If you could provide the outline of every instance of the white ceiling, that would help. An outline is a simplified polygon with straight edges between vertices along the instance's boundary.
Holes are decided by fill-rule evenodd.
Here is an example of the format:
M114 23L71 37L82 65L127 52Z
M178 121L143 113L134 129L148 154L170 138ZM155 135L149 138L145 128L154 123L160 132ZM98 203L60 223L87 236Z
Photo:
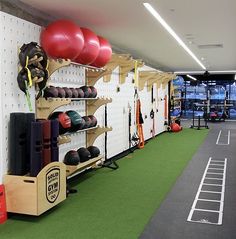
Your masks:
M69 18L75 20L81 26L89 28L98 34L104 36L110 41L112 45L124 50L137 58L141 58L155 66L163 70L179 71L202 70L200 66L193 60L146 10L143 6L141 0L55 0L51 1L45 0L20 0L29 5L57 18ZM236 70L236 0L154 0L150 2L153 6L195 54L200 59L204 57L203 63L207 68L207 70ZM198 46L203 44L223 44L223 48L207 49L199 49ZM189 41L193 42L190 45Z

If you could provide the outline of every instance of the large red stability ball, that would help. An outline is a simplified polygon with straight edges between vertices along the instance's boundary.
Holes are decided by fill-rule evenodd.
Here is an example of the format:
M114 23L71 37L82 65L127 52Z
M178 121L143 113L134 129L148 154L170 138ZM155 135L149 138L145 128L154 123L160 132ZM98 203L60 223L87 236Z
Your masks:
M80 54L75 60L75 62L76 62L87 65L88 64L92 63L97 57L99 53L100 45L99 40L96 34L90 30L86 28L82 28L81 26L81 30L83 34L84 38L84 47Z
M41 45L48 55L53 58L61 58L74 60L81 52L84 46L84 39L83 34L79 26L77 25L73 22L69 20L58 20L48 25L41 33L40 37L40 41Z
M98 56L95 60L91 65L97 67L102 67L106 65L109 61L111 59L112 53L112 49L110 43L104 38L100 36L98 36L100 45L100 48Z

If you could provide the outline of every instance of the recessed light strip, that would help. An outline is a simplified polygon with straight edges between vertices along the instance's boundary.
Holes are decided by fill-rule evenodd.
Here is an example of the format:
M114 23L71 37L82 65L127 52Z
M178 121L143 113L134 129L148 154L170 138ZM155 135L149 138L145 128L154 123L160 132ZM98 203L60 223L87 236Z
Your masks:
M195 81L196 81L198 80L194 77L190 75L187 75L187 77Z
M151 5L152 4L147 3L143 3L144 7L154 16L156 20L158 20L162 25L172 36L184 49L205 71L206 69L206 68L201 62L194 54L186 45L174 31L166 22L159 14Z
M205 71L178 71L174 72L174 74L181 75L185 75L189 74L194 75L200 75L205 73ZM221 71L208 71L208 73L213 74L236 74L236 70L225 70Z

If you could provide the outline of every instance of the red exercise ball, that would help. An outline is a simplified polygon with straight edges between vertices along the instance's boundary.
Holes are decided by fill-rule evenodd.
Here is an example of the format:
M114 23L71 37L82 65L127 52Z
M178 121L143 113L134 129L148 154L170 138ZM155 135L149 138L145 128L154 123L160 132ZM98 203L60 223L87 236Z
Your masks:
M99 40L96 34L90 30L86 28L81 28L84 38L84 47L80 54L74 61L85 65L90 64L96 59L99 53L100 45Z
M100 48L99 53L97 57L93 63L90 65L97 67L102 67L106 65L109 61L111 59L112 53L112 49L110 43L104 38L100 36L98 36L100 45Z
M174 132L178 132L182 130L182 127L178 124L177 123L173 123L172 125L171 123L171 130Z
M69 20L58 20L48 25L41 33L40 37L40 41L41 45L48 55L53 58L61 58L74 60L81 52L84 46L84 39L83 34L79 26L77 25L73 22Z

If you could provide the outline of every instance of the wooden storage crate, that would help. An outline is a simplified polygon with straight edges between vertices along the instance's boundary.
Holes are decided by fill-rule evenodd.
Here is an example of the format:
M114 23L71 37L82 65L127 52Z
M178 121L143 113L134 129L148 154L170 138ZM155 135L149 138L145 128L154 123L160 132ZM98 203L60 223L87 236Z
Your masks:
M38 216L59 203L66 199L66 166L62 163L57 162L53 162L44 167L36 177L25 176L5 175L4 178L4 182L6 193L6 197L7 211L9 212L25 214Z

